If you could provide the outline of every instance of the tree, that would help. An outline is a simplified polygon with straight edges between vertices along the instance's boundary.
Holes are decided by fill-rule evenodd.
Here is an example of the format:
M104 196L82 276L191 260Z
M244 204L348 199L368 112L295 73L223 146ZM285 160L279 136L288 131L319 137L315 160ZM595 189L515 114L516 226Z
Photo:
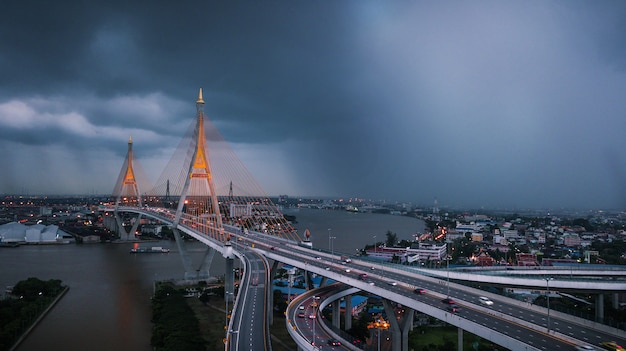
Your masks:
M392 232L389 229L386 234L386 245L389 247L394 247L398 240L397 238L397 234Z

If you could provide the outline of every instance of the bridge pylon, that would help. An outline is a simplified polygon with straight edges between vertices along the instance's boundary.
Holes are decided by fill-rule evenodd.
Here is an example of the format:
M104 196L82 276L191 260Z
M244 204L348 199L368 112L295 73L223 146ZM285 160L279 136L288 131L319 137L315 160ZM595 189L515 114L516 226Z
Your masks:
M118 210L120 206L142 208L142 199L140 187L135 174L135 170L133 160L133 144L132 137L129 137L127 154L119 176L114 189L113 194L115 198L115 208L114 215L118 233L121 239L132 240L137 229L141 219L141 215L138 215L133 222L131 217L132 227L128 233L124 227L123 221Z
M208 268L214 254L209 247L199 270L194 270L191 266L191 260L184 243L179 235L177 227L181 224L188 225L214 239L221 242L226 242L218 198L213 181L204 125L204 101L202 95L202 89L200 88L198 98L196 102L197 116L196 125L192 137L193 155L189 164L179 200L172 227L180 254L186 271L185 276L189 278L195 275L196 278L205 278L209 276ZM168 196L169 194L169 180L168 182Z
M204 101L202 95L202 91L200 87L198 98L196 102L197 120L192 139L193 154L178 203L178 207L175 216L174 223L175 227L182 222L192 221L197 230L203 232L210 237L224 243L225 239L218 198L213 180L204 126Z

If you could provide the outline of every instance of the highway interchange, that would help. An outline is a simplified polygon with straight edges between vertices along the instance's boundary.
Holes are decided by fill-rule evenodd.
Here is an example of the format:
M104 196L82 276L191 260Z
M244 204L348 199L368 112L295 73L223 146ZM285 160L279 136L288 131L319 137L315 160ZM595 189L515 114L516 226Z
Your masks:
M244 236L238 228L225 225L226 229L239 244L238 252L251 268L254 273L265 269L248 257L253 250L265 257L341 282L382 297L442 320L511 350L523 350L568 351L573 349L574 345L586 343L597 346L601 342L611 340L621 344L626 344L625 334L575 317L550 311L550 327L548 327L548 310L516 300L485 292L406 270L401 266L391 266L354 259L349 263L342 262L340 256L306 248L291 241L253 232ZM251 315L243 315L231 329L237 342L230 344L244 345L240 331L248 330L247 334L267 335L267 327ZM220 243L183 225L179 225L179 229L219 251L223 250ZM250 308L249 302L263 300L248 291L252 290L265 290L258 286L254 287L249 278L246 291L245 306L240 313ZM141 213L171 223L171 217L153 211L134 208L131 212ZM455 313L449 312L441 300L449 295L461 309ZM485 295L495 301L491 307L479 303L479 297ZM426 289L426 294L417 295L413 291L417 287ZM267 340L250 340L256 345L262 343L266 350ZM358 279L360 273L368 273L368 281ZM255 261L262 260L255 254ZM268 284L269 280L264 280L264 284ZM266 320L266 315L260 318Z

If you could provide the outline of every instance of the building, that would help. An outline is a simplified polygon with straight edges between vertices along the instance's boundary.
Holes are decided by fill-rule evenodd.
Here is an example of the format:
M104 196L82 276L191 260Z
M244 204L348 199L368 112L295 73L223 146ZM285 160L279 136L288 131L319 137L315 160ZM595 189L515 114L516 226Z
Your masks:
M59 230L58 226L54 225L46 225L38 224L27 226L21 223L12 222L0 226L0 242L7 244L53 244L68 243L74 240L70 235Z
M563 234L561 238L563 242L563 245L567 247L577 247L581 245L581 239L578 233L568 232L564 234Z
M439 261L445 258L447 250L447 243L427 242L419 242L411 244L411 247L403 248L399 248L379 247L367 249L366 252L369 257L385 261L392 261L395 256L402 262L406 262L410 263L418 260L421 261Z

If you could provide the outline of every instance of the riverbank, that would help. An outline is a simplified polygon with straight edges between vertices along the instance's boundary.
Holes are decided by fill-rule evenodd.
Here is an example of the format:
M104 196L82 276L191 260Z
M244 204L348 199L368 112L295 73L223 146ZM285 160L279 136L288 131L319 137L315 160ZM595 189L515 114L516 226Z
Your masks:
M18 347L66 294L69 289L67 286L63 287L58 280L52 280L44 282L36 278L29 278L28 280L19 282L14 288L12 292L20 296L10 297L3 300L1 305L3 310L2 317L3 329L0 338L0 349L12 351L17 349ZM47 294L54 291L54 298L51 299ZM24 324L28 324L28 328L24 329ZM44 304L44 309L39 311ZM18 332L20 336L16 338Z

